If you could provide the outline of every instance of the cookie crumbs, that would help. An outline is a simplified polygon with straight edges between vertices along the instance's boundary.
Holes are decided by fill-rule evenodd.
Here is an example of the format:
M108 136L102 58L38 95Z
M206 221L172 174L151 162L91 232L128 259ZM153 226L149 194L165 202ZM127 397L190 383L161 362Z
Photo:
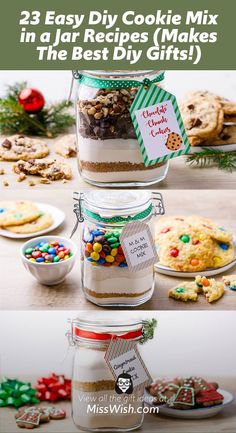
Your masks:
M4 175L5 174L5 170L4 169L0 169L0 175Z
M35 181L31 180L29 180L28 183L29 186L35 186L36 185Z
M21 182L26 179L26 175L24 173L20 173L20 174L17 179L17 182Z
M5 180L3 182L3 186L8 187L9 186L9 182Z
M44 179L40 179L39 183L44 184L51 184L51 181L49 179L43 178Z
M67 181L68 180L64 179L62 181L63 184L67 183Z

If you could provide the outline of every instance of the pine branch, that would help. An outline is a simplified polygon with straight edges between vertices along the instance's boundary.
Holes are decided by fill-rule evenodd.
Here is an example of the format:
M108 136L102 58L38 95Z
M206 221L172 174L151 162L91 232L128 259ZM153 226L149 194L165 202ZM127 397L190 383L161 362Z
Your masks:
M72 102L68 102L65 100L53 105L44 107L40 112L33 114L26 113L24 109L18 102L18 95L27 85L26 81L22 83L17 83L7 88L7 93L5 98L0 99L0 134L8 134L21 133L29 135L44 136L51 138L54 137L60 133L65 132L74 124L74 117L69 113L68 109L72 106Z
M146 342L151 339L153 339L155 330L157 326L157 320L153 318L154 319L149 320L145 320L143 323L143 335L140 341L140 344L144 344Z
M201 168L212 166L217 166L221 170L232 172L236 169L236 151L228 152L222 152L222 150L213 149L209 148L201 148L204 149L200 152L189 155L185 162L191 166L195 165Z

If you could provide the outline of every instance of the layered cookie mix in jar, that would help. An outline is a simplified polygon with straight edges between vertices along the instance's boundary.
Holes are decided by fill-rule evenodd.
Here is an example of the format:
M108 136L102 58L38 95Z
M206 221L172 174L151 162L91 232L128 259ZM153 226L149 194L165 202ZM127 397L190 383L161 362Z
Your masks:
M136 266L135 271L128 265L126 256L121 243L121 238L126 227L130 227L138 224L144 224L150 234L150 242L153 242L153 220L156 215L164 211L161 194L144 191L93 190L82 194L79 200L82 216L84 220L81 226L81 263L82 287L85 295L88 300L100 306L134 306L144 303L152 297L154 286L154 265L156 258L142 266ZM149 241L145 241L133 247L134 252L142 254Z
M164 77L163 71L82 71L73 74L77 78L78 86L76 105L78 157L79 170L83 179L97 186L145 186L164 180L168 170L168 161L162 162L149 166L145 166L143 156L137 138L129 110L141 85L147 80L159 86Z
M72 321L70 335L72 344L75 348L73 365L72 384L72 410L74 423L80 430L95 431L129 431L140 427L143 422L144 389L146 385L141 382L146 380L138 366L142 369L144 363L141 359L141 365L135 362L135 357L139 360L139 343L143 343L150 338L145 331L147 326L155 328L155 325L136 317L129 318L125 313L119 316L119 321L114 319L114 315L109 314L103 315L96 314L92 319L89 314L84 314ZM114 352L113 370L107 360L110 356L111 342ZM147 378L151 380L148 371L146 370ZM139 379L135 371L139 371ZM122 359L128 360L125 364Z

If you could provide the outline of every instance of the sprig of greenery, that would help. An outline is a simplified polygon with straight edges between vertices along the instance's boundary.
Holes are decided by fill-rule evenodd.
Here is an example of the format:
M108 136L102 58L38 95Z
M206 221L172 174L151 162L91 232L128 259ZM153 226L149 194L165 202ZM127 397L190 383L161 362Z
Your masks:
M143 321L143 335L140 341L140 344L143 344L154 337L155 330L157 326L157 320L153 318L151 320L147 320Z
M69 113L68 109L72 106L72 102L70 102L63 100L56 104L49 106L45 106L40 112L33 114L26 113L24 109L18 102L18 96L23 89L27 87L27 82L20 83L16 83L12 86L8 86L6 96L0 100L0 134L9 134L20 133L29 135L44 136L51 138L56 136L61 133L66 132L75 122L74 117Z
M190 166L195 165L201 168L212 166L217 166L221 170L232 172L236 169L236 151L228 152L222 152L222 150L213 149L209 148L205 148L200 152L199 152L188 155L186 161Z

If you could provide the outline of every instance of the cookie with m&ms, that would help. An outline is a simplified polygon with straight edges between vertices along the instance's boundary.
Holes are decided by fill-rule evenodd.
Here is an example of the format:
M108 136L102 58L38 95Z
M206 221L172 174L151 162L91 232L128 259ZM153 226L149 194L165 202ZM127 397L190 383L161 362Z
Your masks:
M165 241L160 243L160 247L158 252L159 262L160 264L182 272L197 272L206 269L209 265L211 261L214 243L210 236L204 234L201 230L196 227L184 227L186 226L176 228L170 231L165 238Z
M36 205L32 202L23 200L16 201L12 201L0 201L0 227L6 227L14 225L14 226L19 225L25 224L35 220L40 216L40 212Z
M53 220L50 214L44 213L46 214L42 213L41 214L36 220L20 225L8 226L7 229L11 232L19 234L28 234L38 232L45 229L49 227L53 224Z
M205 296L209 303L217 301L219 299L223 296L225 291L224 284L221 282L216 281L214 278L207 278L204 276L199 276L199 275L195 277L196 288L205 295Z
M162 236L168 233L172 230L178 227L181 227L185 223L186 217L182 216L173 216L168 217L164 216L158 219L155 225L155 237L157 241L160 240L160 241L164 240L165 236Z
M197 301L199 289L198 288L194 282L185 282L187 283L182 283L175 287L169 290L168 295L171 298L182 301L186 302L189 301Z
M211 265L210 266L214 268L218 268L226 265L230 263L234 260L235 256L235 248L233 242L220 242L215 240L214 242L214 246Z
M207 234L213 238L213 239L223 243L226 242L232 242L233 237L231 233L223 227L219 227L218 224L209 218L201 216L196 215L192 215L188 217L184 220L192 226L200 228Z
M236 291L236 275L226 275L228 276L223 276L222 278L223 282L226 286L228 288L231 290Z

